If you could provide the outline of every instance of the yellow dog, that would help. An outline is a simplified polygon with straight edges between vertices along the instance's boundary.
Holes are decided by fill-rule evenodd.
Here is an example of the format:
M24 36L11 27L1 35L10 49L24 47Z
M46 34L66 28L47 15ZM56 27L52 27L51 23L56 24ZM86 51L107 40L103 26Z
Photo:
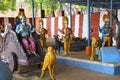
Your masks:
M54 52L54 50L52 46L49 46L48 49L48 51L44 58L43 67L42 65L42 70L41 77L43 77L45 73L45 70L48 69L49 70L49 74L52 80L55 80L54 74L54 70L55 64L56 56Z
M95 52L97 48L98 52L98 58L100 61L100 53L101 41L99 37L93 37L92 40L92 45L91 43L92 50L90 60L94 60L95 58L95 53L97 52Z

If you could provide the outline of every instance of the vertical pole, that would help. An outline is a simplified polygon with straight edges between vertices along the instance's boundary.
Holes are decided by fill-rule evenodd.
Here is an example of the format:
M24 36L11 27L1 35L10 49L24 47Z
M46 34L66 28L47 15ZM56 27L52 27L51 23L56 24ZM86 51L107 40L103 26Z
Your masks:
M42 2L40 2L40 18L41 20L43 16L42 15Z
M91 12L94 12L94 9L92 4L91 8Z
M114 1L111 0L110 10L111 8L110 17L110 27L112 27L112 2Z
M90 0L87 0L88 13L88 46L90 46Z
M71 0L70 1L70 27L72 30L72 4Z
M60 11L64 10L63 9L61 1L60 4Z
M22 9L22 0L20 0L20 6Z
M34 0L32 0L32 27L34 27Z

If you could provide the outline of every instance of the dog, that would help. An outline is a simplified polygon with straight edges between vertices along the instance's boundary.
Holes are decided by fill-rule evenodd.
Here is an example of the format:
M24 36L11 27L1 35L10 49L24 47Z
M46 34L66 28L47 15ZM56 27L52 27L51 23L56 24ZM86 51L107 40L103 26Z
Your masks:
M59 38L59 35L54 35L55 45L55 53L60 54L60 48L63 47L63 44Z

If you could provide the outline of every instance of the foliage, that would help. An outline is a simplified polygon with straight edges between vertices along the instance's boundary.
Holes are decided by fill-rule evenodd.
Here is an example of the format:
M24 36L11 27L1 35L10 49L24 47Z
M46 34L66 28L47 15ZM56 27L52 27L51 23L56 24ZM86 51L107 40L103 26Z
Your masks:
M42 7L45 11L45 14L52 14L55 10L59 8L59 4L57 0L34 0L34 5L35 3L34 7L36 10L40 9L40 2L42 2ZM30 9L32 6L31 0L25 0L23 1L30 4Z
M87 6L75 5L73 5L73 8L80 9L83 11L87 11Z
M0 0L0 11L4 11L3 12L8 10L8 9L12 10L16 10L16 0Z

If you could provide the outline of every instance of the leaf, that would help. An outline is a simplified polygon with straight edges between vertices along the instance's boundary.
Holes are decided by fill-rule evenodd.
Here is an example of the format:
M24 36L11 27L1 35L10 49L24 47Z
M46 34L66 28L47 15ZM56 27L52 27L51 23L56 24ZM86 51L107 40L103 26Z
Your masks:
M2 11L3 12L8 10L8 9L12 10L12 11L16 9L16 0L2 0L0 3L0 11Z

